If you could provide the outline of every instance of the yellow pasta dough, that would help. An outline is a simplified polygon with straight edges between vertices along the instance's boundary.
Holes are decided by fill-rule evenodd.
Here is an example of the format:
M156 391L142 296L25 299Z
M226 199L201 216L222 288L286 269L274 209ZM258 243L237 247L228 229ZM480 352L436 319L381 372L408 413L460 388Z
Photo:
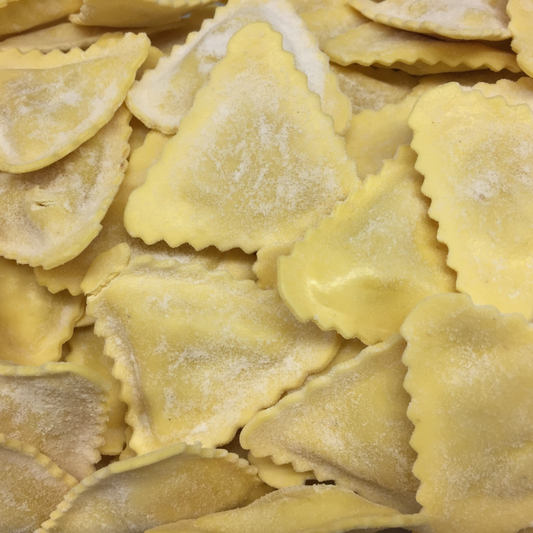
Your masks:
M285 464L277 465L268 457L257 458L250 453L247 456L249 462L258 469L258 476L268 485L277 489L295 486L304 485L307 480L315 479L313 472L309 471L305 472L296 472L290 464Z
M7 361L23 365L39 365L46 362L59 360L61 356L61 345L72 336L74 325L83 314L84 303L82 298L64 294L52 295L44 288L39 286L33 274L32 269L0 257L0 361Z
M377 111L387 104L397 103L406 98L418 82L417 78L401 71L382 69L352 65L348 67L332 64L331 68L339 80L340 89L350 98L354 115L365 109Z
M484 2L473 0L448 0L444 2L437 0L349 0L347 1L367 17L380 23L410 31L446 37L454 39L474 39L499 41L510 37L510 33L507 27L509 20L505 10L506 0L496 0Z
M530 76L533 75L533 62L531 58L533 51L532 25L533 3L531 0L509 0L507 4L507 12L511 19L509 25L509 29L512 35L512 48L517 54L517 61L522 70Z
M449 247L447 264L457 272L457 290L470 294L475 303L494 305L503 312L521 312L528 318L533 317L533 251L530 236L533 220L530 207L533 191L531 178L533 114L528 105L510 106L502 97L486 98L478 91L465 92L456 84L448 84L429 91L420 97L409 118L409 124L414 132L413 147L418 154L416 167L425 176L422 190L432 201L429 213L439 224L438 239ZM438 112L440 120L433 118Z
M347 338L357 337L367 344L374 344L384 340L397 331L410 310L421 300L430 295L454 290L455 276L447 267L445 249L439 248L436 237L437 229L427 215L427 202L420 192L423 177L414 170L415 154L409 147L401 146L395 160L387 160L380 175L368 177L361 188L353 192L345 202L337 206L330 217L323 219L316 229L309 230L302 242L296 243L290 255L279 259L278 288L283 299L300 320L313 320L323 329L334 329Z
M410 145L412 138L412 131L407 124L407 120L418 98L418 94L412 94L399 103L387 104L377 111L365 110L354 116L346 135L346 149L349 156L356 162L359 178L364 179L368 176L380 173L385 160L394 158L398 149L402 145Z
M98 448L102 445L108 408L107 401L109 384L95 372L82 366L70 363L48 363L38 367L29 367L14 365L0 365L0 426L8 438L13 438L34 446L49 457L68 473L80 480L94 471L93 465L100 459Z
M123 224L124 210L131 191L143 183L148 169L160 156L163 149L168 141L168 137L157 132L151 132L139 148L132 153L122 182L106 214L101 223L102 230L81 253L71 260L55 268L46 270L37 267L35 271L39 283L47 287L53 293L66 289L73 295L82 294L81 284L89 267L98 255L122 243L133 246L133 240L126 231Z
M330 118L321 111L319 97L308 90L305 76L294 67L293 57L282 49L282 36L263 23L253 23L238 31L228 44L228 55L212 69L210 81L197 93L194 106L182 122L178 134L169 141L159 162L152 167L144 184L131 194L125 213L125 226L130 234L142 238L148 245L163 239L172 247L187 242L199 250L213 244L222 251L237 247L249 253L269 244L292 241L359 183L354 164L347 156L343 139L334 133Z
M65 357L65 361L85 366L95 371L110 384L108 399L109 410L105 433L103 435L104 443L99 450L103 455L118 455L124 449L126 426L125 422L126 406L120 399L120 382L112 376L112 360L104 355L104 341L94 334L93 328L81 328L77 327L68 344L70 350L69 354Z
M494 48L480 42L449 42L437 40L424 35L412 33L373 22L369 22L350 30L327 42L323 48L332 60L342 65L348 65L354 63L399 69L411 74L417 75L448 72L457 72L480 69L489 69L495 71L506 69L516 72L520 70L514 54Z
M144 453L180 440L192 443L198 440L207 445L219 445L229 442L237 431L259 410L272 404L288 389L299 386L310 372L321 370L335 355L340 343L334 333L323 333L313 325L302 325L290 314L274 291L262 291L251 281L236 281L227 272L207 270L199 265L182 265L175 261L157 262L147 255L136 259L112 282L94 297L89 298L88 313L97 319L95 332L106 338L106 354L115 360L114 375L123 383L122 398L130 406L126 421L135 429L129 445L136 453Z
M324 486L296 487L276 491L261 498L246 507L202 517L196 520L187 520L149 530L147 533L235 533L255 533L259 523L262 533L336 533L340 531L370 530L375 531L390 527L404 527L425 525L426 519L421 515L406 516L392 509L369 502L350 491L336 487Z
M0 36L16 33L60 19L78 10L82 4L82 0L47 0L43 2L42 0L9 0L0 3Z
M490 533L513 533L533 524L533 425L533 402L531 391L533 380L533 329L520 314L501 315L493 306L475 307L468 295L449 294L434 296L421 302L408 317L400 331L409 343L402 359L409 369L404 386L413 399L407 412L415 427L411 443L418 455L413 472L422 481L416 499L421 503L435 533L463 533L467 531Z
M403 512L416 512L419 506L414 498L418 484L411 471L416 456L408 443L413 428L405 413L410 399L401 386L406 372L400 358L406 345L398 334L385 342L364 350L358 357L338 365L327 375L314 379L299 391L287 395L273 407L259 413L241 431L241 444L256 457L270 456L276 464L291 463L297 472L312 470L319 480L334 480L338 486L350 488L369 500L396 508Z
M162 25L179 21L181 17L197 6L211 3L215 0L94 0L84 0L79 14L71 16L71 20L77 24L92 26L103 26L123 28L128 27L145 27L149 25Z
M322 110L333 118L336 133L345 132L351 117L349 101L339 89L337 81L329 69L327 56L319 50L316 40L285 0L230 0L227 6L218 8L213 19L205 22L199 32L190 34L184 46L174 48L169 58L161 62L155 70L149 73L138 83L134 84L128 95L127 102L134 115L148 125L165 133L175 133L184 115L190 110L196 93L208 80L213 66L226 55L228 41L241 27L253 22L266 22L283 35L283 48L293 54L296 67L306 75L309 89L320 96Z
M36 172L19 175L0 172L0 185L2 192L0 199L0 252L3 256L31 266L42 266L48 269L61 265L79 255L98 234L102 227L100 223L107 211L123 179L127 156L129 149L127 142L131 129L128 124L131 116L125 107L121 107L110 122L92 138L71 154L58 162ZM72 291L75 295L81 292Z
M269 492L269 488L261 482L248 462L229 452L178 443L149 454L114 463L85 479L72 490L36 533L93 533L106 530L115 533L141 532L160 525L245 505Z
M47 457L41 453L34 447L16 440L8 439L0 432L0 533L32 533L63 498L64 494L77 484L77 480L62 470Z
M59 54L58 66L51 64L49 68L0 68L0 170L19 174L42 169L69 154L90 138L110 120L123 101L126 93L134 79L136 71L146 58L149 48L149 41L146 35L127 34L120 38L104 38L85 52L74 52L73 56L79 59L75 62L64 62Z
M0 533L257 533L336 533L401 528L419 533L531 533L533 529L533 337L532 220L533 118L532 42L533 0L228 0L226 4L209 0L0 0L0 305Z

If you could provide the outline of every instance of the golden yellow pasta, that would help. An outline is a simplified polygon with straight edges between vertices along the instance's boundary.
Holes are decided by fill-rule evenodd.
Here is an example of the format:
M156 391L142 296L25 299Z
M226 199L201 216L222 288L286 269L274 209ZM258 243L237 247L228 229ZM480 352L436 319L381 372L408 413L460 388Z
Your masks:
M0 0L0 533L178 533L342 533L400 528L417 533L531 533L533 529L533 325L533 216L533 64L531 60L533 0Z

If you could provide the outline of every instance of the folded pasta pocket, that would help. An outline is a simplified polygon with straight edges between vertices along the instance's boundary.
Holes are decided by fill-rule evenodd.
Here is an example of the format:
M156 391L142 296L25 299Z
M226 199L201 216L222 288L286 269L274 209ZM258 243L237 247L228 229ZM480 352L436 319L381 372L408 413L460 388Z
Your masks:
M421 515L404 515L393 509L370 502L348 490L336 487L320 485L281 489L262 497L246 507L205 516L194 520L186 520L152 529L145 533L232 533L236 531L240 533L256 533L259 526L262 533L337 533L341 531L371 530L376 531L386 528L397 527L407 528L427 524L427 519Z
M77 484L77 480L62 470L46 456L42 454L34 447L13 439L8 439L0 432L0 501L1 531L8 533L30 533L36 530L69 490Z
M183 15L199 6L212 3L212 0L95 0L84 0L79 14L72 15L70 19L77 24L92 26L103 26L123 28L128 27L145 27L149 25L162 25L179 21Z
M73 51L72 56L56 53L57 63L45 60L47 68L40 66L28 66L24 68L0 68L0 170L19 174L42 169L69 154L90 138L108 122L122 103L139 67L147 57L150 44L145 34L130 34L118 38L104 38L85 52ZM36 65L40 63L36 55Z
M152 453L111 464L85 479L68 493L63 501L36 533L93 533L97 531L110 531L117 533L141 532L160 525L246 505L269 492L269 488L261 482L248 462L224 450L207 449L178 443Z
M0 36L5 35L22 32L31 28L52 22L63 18L68 15L77 11L82 5L82 0L48 0L43 2L42 0L0 0Z
M137 250L142 249L143 253L151 253L141 241L135 242L126 231L123 224L124 210L131 192L144 182L148 168L159 158L164 147L168 141L168 137L156 131L148 133L144 143L131 153L123 180L107 212L101 222L102 229L98 234L81 253L66 263L51 269L45 270L41 267L35 267L35 274L39 283L54 293L67 289L74 296L82 293L81 284L89 268L94 260L103 253L120 244L125 243ZM137 128L133 128L132 138L129 139L131 144Z
M18 262L49 269L63 264L79 255L99 233L102 227L100 223L104 217L123 179L129 147L127 141L132 129L128 126L131 115L125 107L121 107L113 119L92 138L71 154L47 168L23 175L18 175L0 172L0 254Z
M336 366L326 375L312 380L303 388L287 395L273 407L257 414L243 429L240 439L243 447L250 450L255 457L270 456L276 464L291 463L297 472L313 471L319 481L334 480L337 486L351 489L369 500L398 509L403 512L415 512L420 508L415 499L418 483L411 471L416 456L408 444L413 427L406 414L409 397L401 387L406 371L400 360L406 344L398 334L384 342L364 350L357 357Z
M417 498L435 533L459 533L470 531L501 533L520 531L533 523L533 398L531 391L533 384L533 329L520 314L501 315L496 308L488 306L476 307L468 295L449 294L434 296L423 301L414 309L402 326L401 333L408 342L402 361L409 367L404 386L412 397L408 413L415 426L410 445L419 453L412 472L421 482Z
M268 244L291 242L324 214L329 213L336 201L345 198L350 189L359 184L354 163L347 155L343 138L335 134L331 119L321 111L319 97L308 89L306 76L295 68L294 57L282 48L282 36L265 23L254 23L246 26L233 36L228 45L228 55L213 68L209 82L197 93L193 107L183 120L177 133L166 146L161 159L151 168L144 184L131 194L126 208L124 222L128 232L150 244L163 239L173 248L187 242L198 250L213 244L221 251L239 247L249 254Z
M0 360L25 365L36 365L61 359L62 344L71 337L75 323L83 314L84 303L82 298L75 298L67 294L52 295L44 288L38 285L31 268L16 263L0 257Z
M496 0L480 2L476 0L452 0L444 3L438 0L348 0L349 3L367 17L377 22L409 31L457 39L476 39L494 41L505 40L511 36L507 26L509 21L506 11L506 0Z
M424 176L422 192L432 200L429 215L439 223L438 239L449 247L447 264L457 272L457 289L470 295L475 303L495 305L502 312L522 312L529 320L533 315L533 243L530 237L533 224L533 215L530 207L533 200L532 172L533 164L533 113L528 105L509 105L503 97L487 98L479 91L464 92L458 84L448 84L427 92L420 97L407 121L414 132L412 147L418 154L416 167Z
M93 465L101 458L98 449L103 443L102 437L107 417L107 399L109 384L94 371L72 363L48 363L39 367L29 367L10 365L0 365L0 426L8 438L15 438L36 447L48 456L67 472L78 479L82 479L94 471Z
M415 153L408 147L402 145L395 160L387 160L380 175L368 177L361 188L351 193L346 202L338 204L331 216L323 219L318 227L308 231L303 241L296 243L290 255L279 259L278 288L283 299L300 320L313 320L323 329L333 328L347 338L357 337L367 344L375 344L398 332L401 324L411 309L420 301L430 295L455 290L455 275L446 265L446 251L437 243L437 227L427 214L428 202L420 191L422 176L414 169Z
M226 7L218 7L214 19L205 22L199 32L190 34L185 45L175 48L169 58L162 61L138 83L134 84L128 95L127 103L133 114L147 125L166 133L175 133L183 117L191 108L197 91L208 79L213 66L226 55L228 42L235 33L249 23L264 22L283 35L283 48L293 54L297 69L306 75L309 89L320 96L322 110L333 118L335 131L342 133L348 126L351 115L349 99L340 91L335 75L330 71L328 57L319 50L317 41L286 0L272 0L268 2L261 0L231 0ZM259 34L244 46L244 50L273 46L262 42Z
M192 443L199 440L206 445L219 445L231 441L237 431L260 409L271 405L288 389L299 386L309 373L322 369L334 356L338 348L338 338L333 332L323 333L313 325L301 325L285 306L275 291L262 291L251 281L236 281L225 271L209 271L198 265L181 265L175 261L157 262L147 255L136 259L100 293L89 299L88 312L96 318L95 333L106 337L105 353L115 359L114 375L122 381L122 398L130 406L126 421L135 429L129 445L136 453L143 453L180 440Z
M520 71L514 54L477 42L452 42L440 41L424 35L412 33L373 22L369 22L350 30L327 42L324 46L325 51L333 61L342 65L348 65L353 63L398 69L416 75L449 72L457 72L480 69L489 69L495 71L507 69L513 72Z

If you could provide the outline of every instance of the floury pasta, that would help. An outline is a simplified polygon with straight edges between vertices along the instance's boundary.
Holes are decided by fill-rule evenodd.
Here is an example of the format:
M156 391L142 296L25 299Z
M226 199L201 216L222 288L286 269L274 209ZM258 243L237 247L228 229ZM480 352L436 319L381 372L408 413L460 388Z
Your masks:
M0 533L224 533L330 533L401 528L419 533L529 533L533 527L533 356L532 219L533 4L528 1L229 0L226 4L195 0L0 0Z

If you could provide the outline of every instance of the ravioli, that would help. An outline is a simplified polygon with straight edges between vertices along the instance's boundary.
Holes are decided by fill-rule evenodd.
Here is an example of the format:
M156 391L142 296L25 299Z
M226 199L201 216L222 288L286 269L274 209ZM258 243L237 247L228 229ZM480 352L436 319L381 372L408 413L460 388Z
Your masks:
M108 419L106 423L106 429L103 434L104 444L100 447L99 452L104 455L119 455L125 444L125 432L126 428L125 417L127 407L120 399L120 382L113 377L112 372L113 360L104 355L104 340L94 335L93 328L76 328L72 338L68 341L69 352L64 361L84 366L98 373L110 386L108 397Z
M23 365L40 365L46 362L57 361L61 358L61 345L72 336L75 323L83 315L84 305L83 299L64 294L51 295L45 288L39 286L30 268L0 257L0 360Z
M434 296L423 301L412 311L400 330L408 342L403 358L408 370L404 385L412 398L407 414L416 426L410 443L419 455L412 471L421 482L417 497L435 533L462 533L466 531L482 531L488 533L512 533L533 524L533 429L531 423L533 408L531 389L533 381L533 329L520 314L502 315L492 306L476 307L468 295L450 294Z
M0 499L1 533L32 533L56 506L67 492L77 484L77 480L62 470L47 457L41 453L34 447L16 440L8 439L0 432Z
M398 334L385 342L366 349L357 357L338 365L326 375L313 380L300 390L287 395L273 407L259 413L241 431L241 445L257 457L270 456L276 464L290 463L297 472L312 470L318 480L334 480L337 486L354 490L361 496L377 503L395 508L403 512L415 512L420 508L415 499L418 483L411 471L416 456L409 444L412 426L405 413L410 399L401 386L406 372L400 358L406 345Z
M115 0L84 0L79 14L70 16L71 21L81 25L116 27L120 28L129 27L138 27L143 28L150 25L162 25L180 21L181 17L197 6L213 3L213 0Z
M126 93L133 81L137 70L147 57L150 42L145 35L126 34L123 38L105 37L85 52L74 51L72 55L53 54L57 61L45 61L47 68L0 68L0 171L19 174L39 170L65 157L96 134L110 120L124 100ZM77 58L73 63L69 58Z
M122 182L101 223L102 229L99 233L82 252L71 260L53 269L36 268L35 273L39 283L47 287L53 294L66 289L73 295L82 294L81 284L91 263L102 253L124 242L133 247L133 240L125 230L123 220L125 206L132 191L144 182L148 168L159 158L164 147L168 141L168 137L157 132L151 132L139 148L132 153Z
M78 10L82 4L82 0L47 0L44 2L40 0L7 0L0 3L0 36L12 34L24 31L34 27L49 23L62 18Z
M123 106L117 112L112 120L96 135L67 157L44 169L23 175L0 173L0 254L17 262L50 269L63 264L80 254L98 234L102 227L100 223L104 217L123 179L129 147L127 141L132 129L128 125L131 115Z
M117 533L141 533L150 528L183 519L187 519L248 504L271 490L260 481L252 467L244 460L223 450L216 450L178 443L152 453L111 464L84 480L65 496L64 500L35 533L92 533L96 530Z
M513 72L521 71L514 54L486 45L481 42L449 41L440 41L427 36L397 29L373 21L351 29L324 44L324 49L333 61L342 65L355 63L366 66L371 65L402 70L410 74L419 75L448 72L457 72L481 69L489 69L495 71L507 69Z
M303 321L313 319L323 330L334 329L346 338L358 337L367 345L383 341L396 332L411 309L420 301L430 295L455 290L455 274L446 267L446 251L437 243L437 228L427 215L428 201L421 195L422 176L414 170L415 154L409 147L401 146L394 160L386 161L380 175L367 177L361 189L354 191L345 202L337 206L330 217L324 218L319 225L306 233L304 240L295 244L290 255L279 258L278 289L283 299L298 318Z
M205 22L199 32L190 34L185 44L181 47L174 48L169 58L161 62L155 70L149 73L138 83L134 84L128 95L127 103L133 114L147 125L168 134L176 132L185 114L191 109L196 93L208 80L213 66L226 55L228 41L236 32L247 24L255 22L266 22L283 35L283 48L293 54L296 67L306 75L309 89L320 96L322 110L333 118L336 133L345 132L351 117L349 101L339 89L336 78L329 70L328 57L319 50L316 40L285 0L230 0L227 6L218 8L213 20Z
M338 350L338 341L334 333L323 333L312 325L302 325L290 314L274 291L262 291L251 281L236 281L227 272L207 270L199 265L182 265L175 261L157 262L147 256L136 259L111 283L94 297L89 298L88 313L97 319L95 330L97 334L106 338L106 354L115 360L114 375L122 381L122 399L130 406L126 421L135 429L129 445L136 453L144 453L179 440L193 443L198 440L209 446L227 443L255 412L274 403L284 391L300 385L308 374L326 366Z
M61 468L79 480L92 473L100 457L98 449L103 443L103 436L107 414L107 398L109 386L108 382L92 371L84 367L70 363L47 363L39 367L20 366L0 364L0 425L7 437L20 440L37 448L48 456Z
M336 201L344 198L350 189L359 183L353 161L347 156L343 139L334 133L330 118L321 111L319 97L308 90L306 77L295 68L292 55L282 49L282 36L263 23L253 23L241 29L228 43L228 55L213 68L209 82L196 95L194 106L182 122L178 134L169 141L160 160L150 169L145 183L130 195L124 218L125 227L131 235L151 244L164 239L172 248L187 242L198 250L213 244L222 251L237 247L249 254L268 244L291 242L322 215L328 213Z
M469 40L475 39L493 41L505 40L511 36L508 27L509 18L505 10L506 0L496 0L485 2L480 2L476 0L448 0L444 3L438 0L348 0L350 4L367 17L377 22L405 30L456 39Z
M187 520L151 529L146 533L235 533L255 533L259 523L262 533L335 533L341 531L368 529L374 531L391 527L404 527L425 525L426 519L421 515L406 516L394 510L365 500L351 491L336 487L315 485L307 487L296 487L280 490L262 497L246 507L206 516L193 520Z
M478 91L465 92L456 84L448 84L429 91L420 97L407 122L414 132L412 146L418 155L416 167L425 177L422 192L432 200L429 215L439 223L438 239L449 247L447 264L457 272L456 290L468 293L476 304L488 304L496 306L502 312L521 312L529 319L533 317L533 253L530 236L533 226L533 219L530 207L533 191L531 175L533 113L528 105L510 106L502 97L486 98ZM432 119L438 113L441 118L437 121Z

